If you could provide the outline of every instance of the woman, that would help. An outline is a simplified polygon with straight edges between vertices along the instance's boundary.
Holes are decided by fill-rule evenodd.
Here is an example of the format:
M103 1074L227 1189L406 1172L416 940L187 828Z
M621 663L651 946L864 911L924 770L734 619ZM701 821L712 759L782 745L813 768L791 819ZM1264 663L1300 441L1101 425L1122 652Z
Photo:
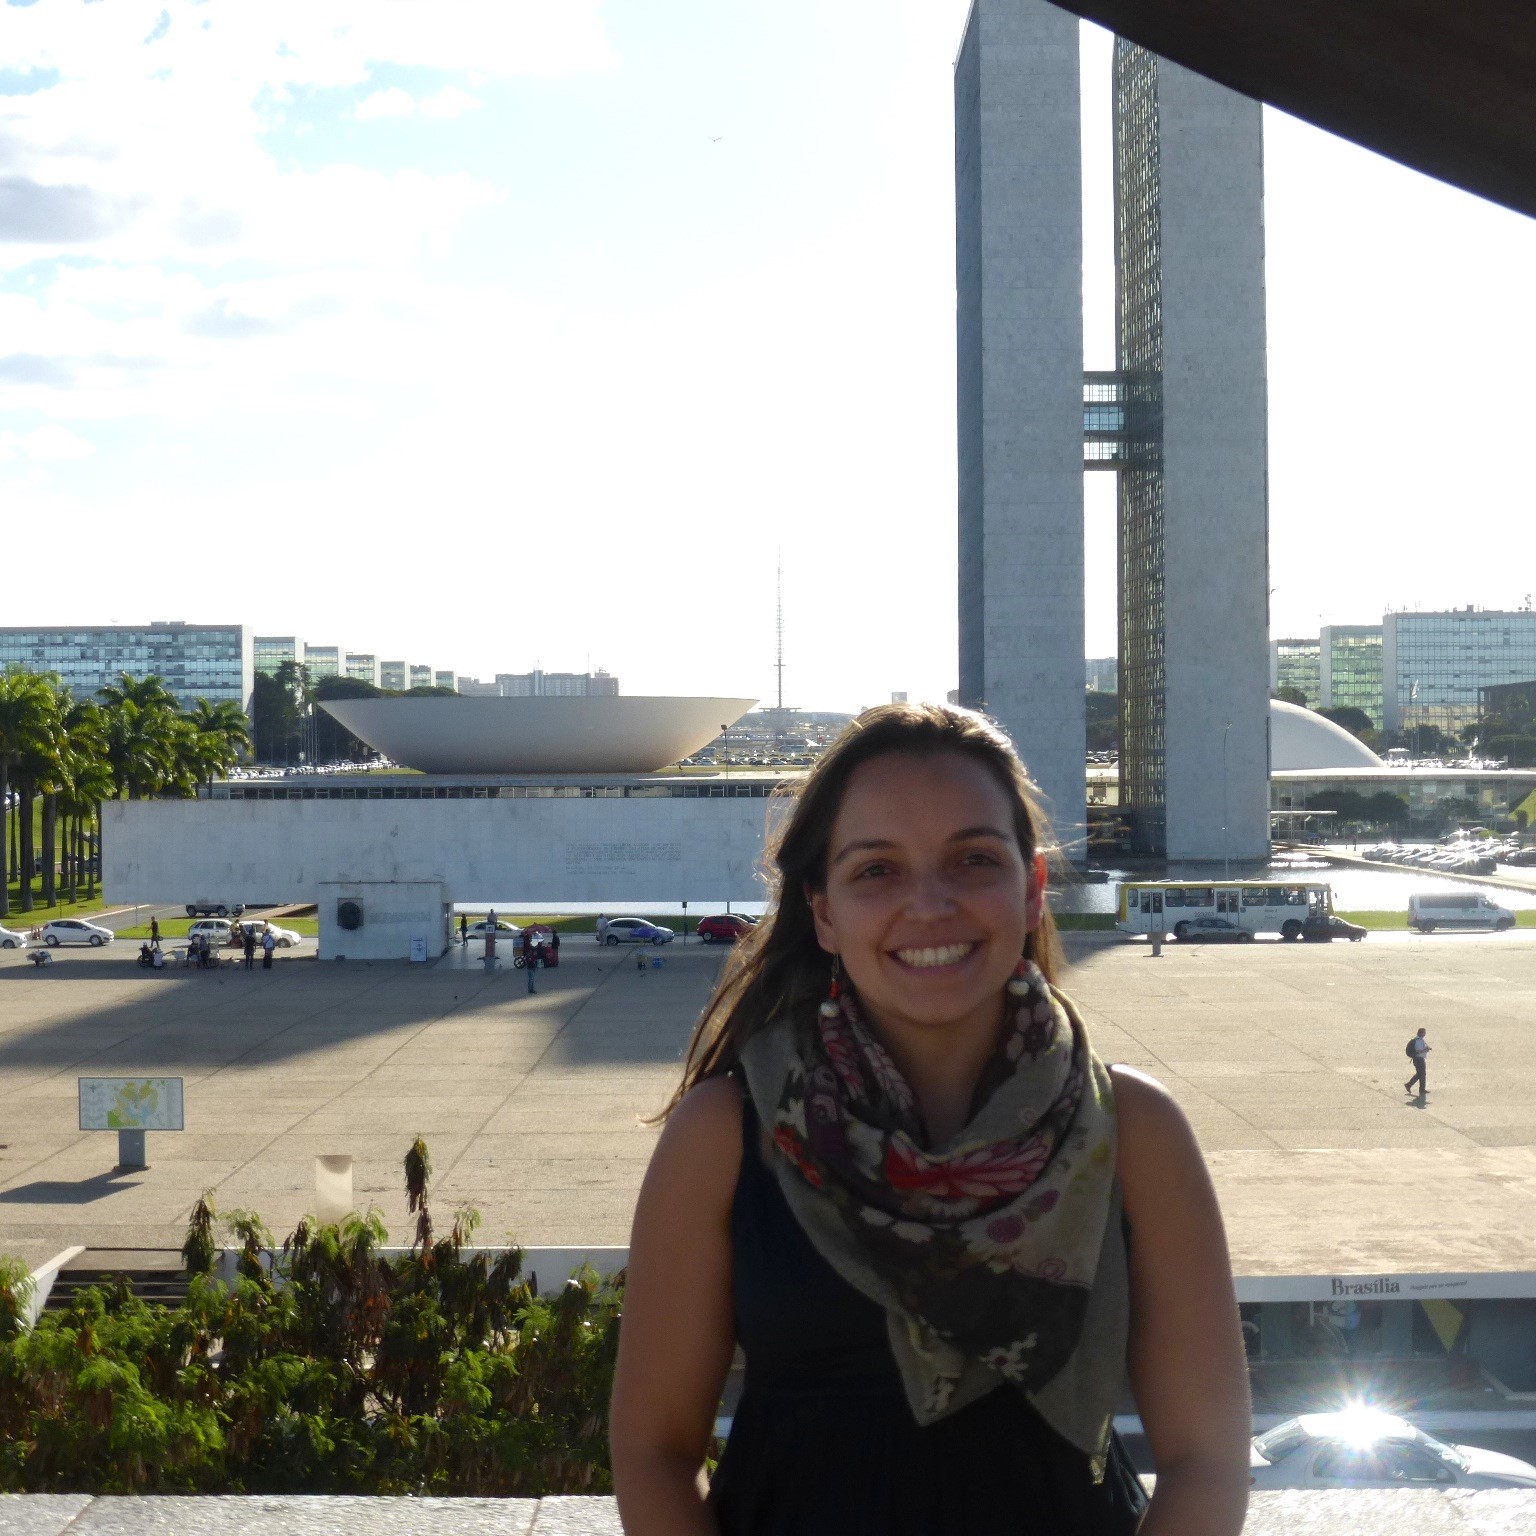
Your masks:
M636 1209L610 1433L619 1506L629 1536L1038 1532L1043 1536L1236 1536L1247 1508L1249 1411L1243 1348L1219 1212L1194 1136L1170 1096L1145 1075L1098 1061L1072 1004L1053 984L1061 963L1045 899L1044 829L1022 767L1004 736L980 716L953 707L892 705L865 712L819 760L791 805L771 849L775 904L733 958L698 1026ZM1159 1475L1149 1506L1109 1426L1128 1373ZM720 1391L738 1341L746 1354L746 1385L712 1487L702 1477Z

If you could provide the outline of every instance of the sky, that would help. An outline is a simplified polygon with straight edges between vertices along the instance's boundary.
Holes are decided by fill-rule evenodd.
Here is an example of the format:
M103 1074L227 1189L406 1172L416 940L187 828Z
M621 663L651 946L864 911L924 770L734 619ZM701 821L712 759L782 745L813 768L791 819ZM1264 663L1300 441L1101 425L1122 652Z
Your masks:
M890 696L940 697L957 683L952 66L967 0L446 0L9 0L0 7L0 522L0 624L232 622L486 678L498 671L610 669L626 691L774 698L775 566L782 561L786 703L849 710ZM1388 607L1519 606L1532 588L1527 361L1536 351L1536 225L1269 111L1265 113L1272 634L1315 634L1320 623L1377 622ZM1085 362L1113 367L1108 35L1084 27ZM1113 476L1088 476L1088 654L1114 654Z

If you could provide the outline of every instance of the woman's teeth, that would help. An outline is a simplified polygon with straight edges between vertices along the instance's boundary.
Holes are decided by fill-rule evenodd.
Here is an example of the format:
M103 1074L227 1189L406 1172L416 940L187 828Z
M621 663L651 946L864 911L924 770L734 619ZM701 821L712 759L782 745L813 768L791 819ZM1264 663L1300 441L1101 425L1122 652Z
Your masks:
M966 957L975 946L971 943L962 943L933 948L900 949L896 951L897 958L905 965L916 968L930 968L954 964Z

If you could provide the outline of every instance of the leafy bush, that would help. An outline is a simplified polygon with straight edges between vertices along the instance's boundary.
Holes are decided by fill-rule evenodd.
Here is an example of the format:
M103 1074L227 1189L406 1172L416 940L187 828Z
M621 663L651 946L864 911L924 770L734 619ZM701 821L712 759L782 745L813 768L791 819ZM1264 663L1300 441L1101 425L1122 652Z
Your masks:
M523 1275L523 1252L465 1254L479 1217L469 1208L456 1213L449 1236L434 1242L426 1197L429 1159L419 1139L405 1161L418 1238L406 1255L390 1259L378 1252L388 1236L376 1210L327 1227L303 1221L277 1252L257 1216L235 1211L226 1219L240 1246L233 1286L212 1277L214 1208L207 1194L194 1211L184 1254L191 1279L187 1302L171 1309L138 1300L125 1283L82 1291L66 1311L44 1314L30 1332L19 1327L23 1272L0 1261L0 1491L118 1493L337 1493L531 1496L612 1491L605 1418L617 1347L623 1276L606 1281L585 1266L555 1296L539 1296L536 1277Z

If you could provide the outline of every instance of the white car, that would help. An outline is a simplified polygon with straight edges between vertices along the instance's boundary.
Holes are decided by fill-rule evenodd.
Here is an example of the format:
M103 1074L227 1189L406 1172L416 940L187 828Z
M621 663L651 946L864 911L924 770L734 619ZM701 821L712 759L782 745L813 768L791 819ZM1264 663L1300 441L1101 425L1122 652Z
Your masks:
M87 944L95 948L112 942L116 936L111 930L77 919L58 919L44 924L41 929L41 941L50 948L68 944Z
M1288 1419L1252 1441L1250 1468L1252 1486L1261 1489L1352 1487L1400 1488L1405 1487L1536 1488L1536 1466L1504 1454L1472 1446L1441 1442L1400 1418L1370 1409L1359 1408Z
M239 940L242 944L245 932L249 930L254 932L258 948L261 947L264 934L269 931L273 936L276 946L280 948L290 948L302 943L302 936L295 931L287 929L263 919L254 919L244 921L237 925Z
M622 943L645 943L660 945L670 942L676 935L672 929L637 918L621 918L607 918L601 936L601 942L610 946Z
M29 942L28 936L24 933L12 931L0 926L0 949L19 949L26 948Z
M497 919L494 925L497 944L508 943L519 938L523 932L522 928L503 919ZM483 943L492 926L488 920L483 920L469 925L467 931L469 941Z

